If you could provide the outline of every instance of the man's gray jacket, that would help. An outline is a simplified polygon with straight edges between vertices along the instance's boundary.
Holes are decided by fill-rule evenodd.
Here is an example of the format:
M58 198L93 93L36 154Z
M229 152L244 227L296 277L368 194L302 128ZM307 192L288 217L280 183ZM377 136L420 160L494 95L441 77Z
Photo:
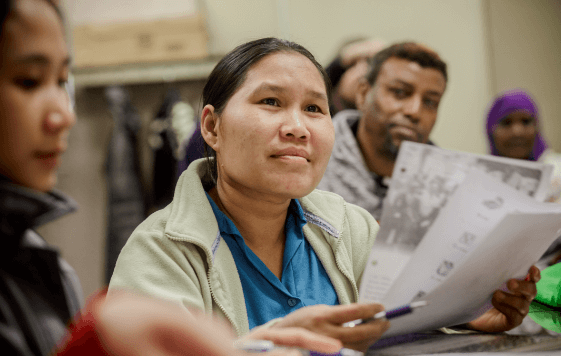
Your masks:
M335 142L330 160L325 173L317 188L336 193L343 197L345 201L359 206L371 213L376 220L380 220L382 213L382 204L387 192L389 178L379 176L368 169L355 135L356 127L360 118L360 112L356 110L343 110L333 117L333 122L335 129Z

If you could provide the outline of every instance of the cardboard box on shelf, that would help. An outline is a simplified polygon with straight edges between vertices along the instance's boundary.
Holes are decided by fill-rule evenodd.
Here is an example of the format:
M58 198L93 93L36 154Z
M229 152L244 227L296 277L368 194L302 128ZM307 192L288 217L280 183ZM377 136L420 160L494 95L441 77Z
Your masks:
M91 24L74 27L73 34L74 66L80 68L107 66L125 64L144 63L201 59L208 56L207 44L208 40L204 19L201 15L148 21L106 24Z

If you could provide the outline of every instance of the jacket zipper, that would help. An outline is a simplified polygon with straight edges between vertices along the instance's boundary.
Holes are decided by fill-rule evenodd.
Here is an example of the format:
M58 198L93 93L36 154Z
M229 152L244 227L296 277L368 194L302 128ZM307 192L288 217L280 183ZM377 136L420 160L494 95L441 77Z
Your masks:
M223 306L218 302L213 290L212 286L210 282L210 277L211 269L210 267L207 273L207 281L209 285L210 292L213 300L226 317L227 319L233 327L236 333L236 335L241 336L239 330L237 326L230 317Z
M336 265L339 270L350 282L353 288L353 290L355 297L356 302L358 302L359 297L358 293L358 289L355 281L349 276L347 272L346 272L342 269L340 264L340 260L338 256L339 246L342 242L342 236L338 236L340 237L337 240L337 242L335 252L335 259Z

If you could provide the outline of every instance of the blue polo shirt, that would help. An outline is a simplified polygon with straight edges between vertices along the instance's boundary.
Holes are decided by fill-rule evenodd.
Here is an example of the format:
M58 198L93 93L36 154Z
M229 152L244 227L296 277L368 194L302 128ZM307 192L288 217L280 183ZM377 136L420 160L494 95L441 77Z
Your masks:
M220 210L211 197L207 194L219 227L220 233L233 255L242 285L250 329L263 324L275 318L282 317L302 307L319 304L338 305L339 301L334 288L323 266L312 248L304 236L303 227L307 222L300 204L297 200L292 200L289 207L285 225L286 238L281 281L279 280L246 244L234 223Z

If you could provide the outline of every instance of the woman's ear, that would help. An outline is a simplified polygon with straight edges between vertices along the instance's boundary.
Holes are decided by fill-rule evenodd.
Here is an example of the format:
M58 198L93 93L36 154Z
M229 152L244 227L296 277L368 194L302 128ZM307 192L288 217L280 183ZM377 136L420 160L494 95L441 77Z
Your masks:
M218 121L218 117L213 106L209 104L203 108L201 118L201 133L203 138L208 145L217 152L218 144L218 128L219 124Z

